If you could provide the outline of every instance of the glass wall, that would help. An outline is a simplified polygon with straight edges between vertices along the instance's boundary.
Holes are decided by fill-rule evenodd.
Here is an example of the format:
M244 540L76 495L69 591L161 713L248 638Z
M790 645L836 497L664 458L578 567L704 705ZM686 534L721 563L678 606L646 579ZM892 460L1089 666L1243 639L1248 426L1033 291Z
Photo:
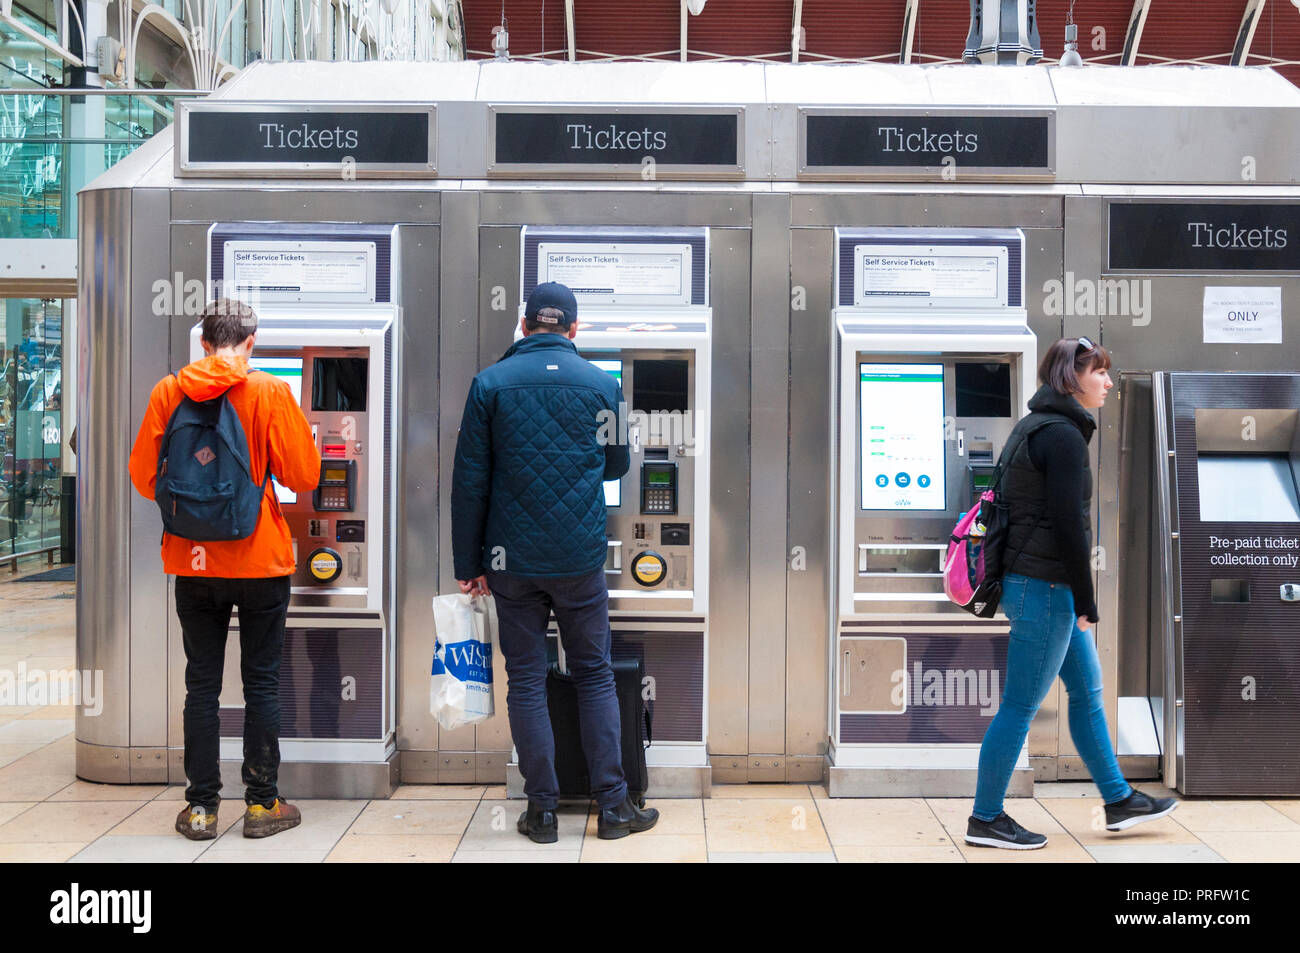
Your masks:
M55 300L3 299L4 312L0 327L0 425L0 447L3 451L3 466L0 470L0 556L58 545L60 538L60 490L63 406L62 379L62 302Z

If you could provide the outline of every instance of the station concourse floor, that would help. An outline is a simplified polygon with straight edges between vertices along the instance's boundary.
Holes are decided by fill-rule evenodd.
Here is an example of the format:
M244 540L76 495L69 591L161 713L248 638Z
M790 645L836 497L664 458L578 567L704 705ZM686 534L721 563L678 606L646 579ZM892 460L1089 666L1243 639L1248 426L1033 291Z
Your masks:
M304 813L302 826L260 841L241 837L242 801L224 801L219 814L220 837L211 841L189 842L171 829L185 792L182 785L108 785L79 781L74 774L74 727L72 706L0 706L0 862L589 862L1081 862L1300 862L1300 799L1185 799L1171 816L1114 835L1100 828L1096 790L1090 782L1038 783L1034 798L1008 799L1007 811L1027 828L1047 834L1048 847L1028 852L971 848L962 842L970 799L828 799L819 784L714 785L711 799L650 799L663 816L654 830L612 842L597 839L595 814L586 802L561 805L559 843L536 846L513 829L524 802L506 800L503 785L404 785L388 800L295 800ZM15 577L0 570L0 671L72 669L74 662L74 583L26 581L45 568L43 564ZM1138 783L1147 793L1169 794L1160 784Z

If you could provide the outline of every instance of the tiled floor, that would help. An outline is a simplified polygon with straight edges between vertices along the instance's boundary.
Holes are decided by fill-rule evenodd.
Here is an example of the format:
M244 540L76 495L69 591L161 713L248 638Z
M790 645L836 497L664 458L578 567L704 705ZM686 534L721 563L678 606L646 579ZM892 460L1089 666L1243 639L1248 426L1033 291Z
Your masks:
M651 800L662 818L654 830L613 842L597 839L595 814L585 802L561 806L559 842L536 846L514 830L522 802L505 800L503 787L480 785L403 785L389 801L298 801L305 817L300 827L260 841L242 838L242 803L228 802L220 812L217 840L191 843L171 829L184 794L181 786L115 786L76 780L73 770L73 711L59 706L0 706L0 861L301 862L970 862L975 863L1300 861L1300 800L1184 800L1171 816L1116 835L1105 831L1095 788L1089 782L1037 784L1034 799L1009 799L1007 809L1021 824L1048 835L1048 846L1040 851L1012 852L968 847L962 842L970 799L828 799L821 784L715 785L710 799ZM0 669L73 667L72 584L19 582L0 582L0 613L7 621L0 639ZM1167 793L1157 784L1141 784L1149 793Z

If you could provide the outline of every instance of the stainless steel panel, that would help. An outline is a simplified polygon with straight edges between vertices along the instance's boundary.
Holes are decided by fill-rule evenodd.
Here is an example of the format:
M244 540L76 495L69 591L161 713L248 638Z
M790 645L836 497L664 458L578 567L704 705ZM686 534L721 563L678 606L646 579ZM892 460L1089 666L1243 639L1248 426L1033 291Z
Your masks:
M1061 105L1057 111L1058 180L1073 182L1108 183L1154 182L1169 183L1242 183L1245 157L1253 157L1256 184L1292 185L1300 174L1300 129L1294 122L1292 110L1254 103L1250 107L1187 105L1142 106L1124 105L1091 106Z
M130 660L131 682L131 746L166 746L167 742L167 627L160 622L166 618L167 581L161 568L160 545L161 521L156 504L140 496L128 484L127 491L131 497L130 565L131 647ZM125 406L129 417L119 425L129 432L128 451L145 413L154 385L173 370L169 360L168 314L156 314L155 281L171 279L168 273L168 192L160 189L135 189L132 194L131 241L132 252L131 291L130 400Z
M441 192L435 191L397 189L387 182L370 189L344 190L340 187L328 188L323 186L312 189L299 189L291 187L226 189L202 188L178 188L171 191L172 219L177 222L198 221L209 223L217 221L333 222L390 222L437 223L440 213Z
M517 322L519 299L520 231L519 227L487 227L479 229L478 300L477 304L479 361L475 369L490 366L510 347ZM475 750L492 753L477 755L476 779L490 775L496 779L491 783L503 783L506 764L512 745L506 703L507 678L502 653L496 652L494 659L494 681L496 713L492 718L475 726ZM459 418L463 405L463 395L460 403L447 405L448 412Z
M508 224L548 225L665 226L699 225L748 227L751 220L751 194L743 191L670 191L640 192L619 190L583 191L579 184L573 190L537 189L510 191L491 189L481 194L481 215L483 225Z
M442 206L442 230L440 238L441 275L439 293L438 399L436 406L443 409L438 418L439 475L437 536L439 553L438 592L457 592L452 558L450 497L455 450L462 410L472 380L480 365L477 316L479 303L479 194L474 192L446 193ZM449 731L438 731L436 749L442 751L474 751L474 726ZM465 783L473 783L473 758L464 769ZM439 781L454 780L443 776L444 765L439 766ZM420 747L427 747L428 734L422 734ZM436 366L431 359L423 367Z
M827 190L800 189L793 194L791 201L791 220L794 227L848 225L901 226L1061 228L1062 222L1061 189L1022 189L1014 191L972 187L964 191L936 193L911 190L904 192L887 188L880 190Z
M755 195L751 269L752 329L750 410L751 500L748 574L750 579L749 736L749 750L783 753L786 749L787 636L786 632L787 504L787 434L790 428L789 399L790 276L789 263L789 199L788 195Z
M184 672L186 663L180 623L175 611L174 594L174 577L168 577L166 589L167 649L167 745L176 749L184 745L183 713L185 695ZM207 234L210 223L172 225L170 229L170 251L167 278L172 285L178 282L183 291L186 282L194 280L205 283L207 272ZM190 362L190 330L200 320L199 315L184 313L186 309L182 308L179 313L170 314L170 369L180 369ZM179 779L184 780L183 769Z
M748 402L736 396L748 394L751 386L751 233L745 229L713 229L710 234L711 264L710 283L713 317L710 472L710 589L708 651L707 740L710 753L749 752L750 668L749 530L752 512L750 450L751 433ZM698 222L695 215L683 221Z
M397 452L397 496L394 508L395 557L393 566L395 590L394 618L397 640L397 747L435 749L438 729L429 709L429 670L432 654L431 600L438 592L438 548L429 542L438 538L439 518L437 493L440 455L438 424L440 401L438 374L429 371L438 367L441 233L437 225L400 225L396 245L400 255L396 294L402 309L398 375L403 384L395 396L400 417L394 435Z
M825 755L829 734L828 683L831 583L832 416L832 334L834 234L831 229L794 228L790 233L791 309L789 319L789 414L787 430L789 470L786 604L787 754Z
M131 419L131 369L129 359L132 326L131 241L132 194L128 191L98 190L80 196L78 364L77 406L79 410L77 472L77 565L89 570L77 573L76 668L103 672L103 710L93 718L79 708L76 715L76 738L90 750L106 747L124 748L130 741L130 598L132 569L130 558L132 494L126 462L135 432ZM134 569L161 575L160 558L155 548L152 562ZM88 761L86 771L96 770Z

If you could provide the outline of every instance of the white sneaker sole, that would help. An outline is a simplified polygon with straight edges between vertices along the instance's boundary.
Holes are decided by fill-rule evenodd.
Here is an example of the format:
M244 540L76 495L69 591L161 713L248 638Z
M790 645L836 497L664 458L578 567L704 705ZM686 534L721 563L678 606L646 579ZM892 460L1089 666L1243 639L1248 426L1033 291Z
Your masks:
M965 843L978 846L1018 850L1033 850L1042 848L1048 845L1046 841L1036 844L1015 844L1001 839L966 836L964 837Z
M1177 800L1175 803L1165 810L1157 813L1149 814L1136 815L1114 824L1106 824L1106 830L1114 832L1121 831L1132 827L1138 824L1157 819L1166 816L1174 811L1178 805Z

